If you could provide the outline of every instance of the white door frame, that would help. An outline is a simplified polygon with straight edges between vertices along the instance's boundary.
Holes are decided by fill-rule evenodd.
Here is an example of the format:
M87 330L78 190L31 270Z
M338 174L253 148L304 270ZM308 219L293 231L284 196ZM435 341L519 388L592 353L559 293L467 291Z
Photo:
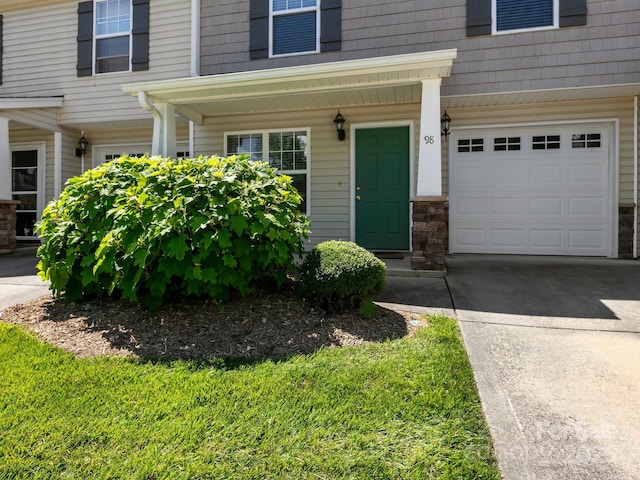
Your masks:
M10 148L11 158L14 151L28 151L33 150L37 151L37 179L36 194L37 198L36 211L36 220L40 220L45 206L46 188L46 141L38 141L36 142L19 142L10 144ZM38 238L37 236L29 236L19 235L16 231L16 240L34 240ZM12 159L9 166L12 170ZM11 170L8 175L11 175Z

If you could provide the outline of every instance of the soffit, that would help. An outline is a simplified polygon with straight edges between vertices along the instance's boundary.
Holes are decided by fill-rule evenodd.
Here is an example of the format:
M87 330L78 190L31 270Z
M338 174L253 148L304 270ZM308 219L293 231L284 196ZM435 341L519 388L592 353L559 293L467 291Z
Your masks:
M486 94L451 96L443 96L441 100L443 108L467 108L506 105L588 100L627 97L632 97L640 94L640 83L632 84L582 87L528 91L521 91Z

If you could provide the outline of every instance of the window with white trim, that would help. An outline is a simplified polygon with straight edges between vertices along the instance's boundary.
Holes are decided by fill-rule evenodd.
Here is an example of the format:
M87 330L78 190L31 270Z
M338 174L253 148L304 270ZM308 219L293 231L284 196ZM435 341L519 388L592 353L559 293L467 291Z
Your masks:
M280 173L285 174L292 178L292 183L303 199L299 210L309 216L310 205L308 200L310 191L310 166L309 129L292 129L290 130L272 130L253 132L233 132L225 134L226 155L243 154L249 154L251 161L266 161Z
M95 4L95 73L102 73L124 71L130 70L131 30L132 7L131 0L97 0Z
M318 10L318 0L271 0L271 54L275 56L304 53L314 53L319 51L319 24L320 16Z
M558 0L493 0L493 4L494 32L503 32L521 30L527 30L543 28L552 28L558 26Z

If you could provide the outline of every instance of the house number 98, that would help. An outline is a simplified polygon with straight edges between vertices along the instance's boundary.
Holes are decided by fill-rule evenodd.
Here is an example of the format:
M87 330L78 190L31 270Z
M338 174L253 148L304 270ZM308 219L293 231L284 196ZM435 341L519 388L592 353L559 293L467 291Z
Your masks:
M435 142L434 136L424 136L425 144L434 144Z

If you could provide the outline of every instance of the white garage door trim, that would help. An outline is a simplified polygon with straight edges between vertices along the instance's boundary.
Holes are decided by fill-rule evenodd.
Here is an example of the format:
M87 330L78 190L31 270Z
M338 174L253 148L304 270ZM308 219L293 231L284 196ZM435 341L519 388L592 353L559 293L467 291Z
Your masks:
M450 252L541 255L616 256L617 250L617 169L617 121L613 120L594 122L569 122L550 124L522 124L515 126L457 128L449 140Z

